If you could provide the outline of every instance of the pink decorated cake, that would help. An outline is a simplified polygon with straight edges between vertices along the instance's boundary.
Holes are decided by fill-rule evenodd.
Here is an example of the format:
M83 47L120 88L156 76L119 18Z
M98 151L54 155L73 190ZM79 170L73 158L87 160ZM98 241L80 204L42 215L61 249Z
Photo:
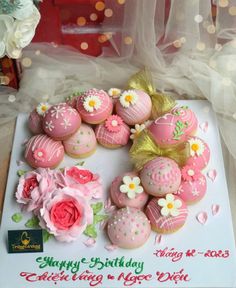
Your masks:
M158 157L150 161L145 165L140 174L141 182L146 192L151 195L156 196L163 196L168 193L172 193L177 191L180 185L181 181L181 172L176 162L171 159L164 157Z
M105 91L96 89L95 90L94 88L87 91L80 96L77 101L77 109L81 116L83 121L87 123L93 124L97 124L101 123L106 120L108 116L112 113L113 107L112 101L108 94Z
M148 128L148 130L156 143L158 145L161 147L168 147L176 145L182 143L186 140L188 136L192 135L196 132L198 124L197 118L192 110L187 107L176 107L169 113L168 113L163 116L156 119Z
M115 205L120 208L128 206L129 207L133 207L138 209L142 209L145 205L148 200L148 195L144 190L140 182L141 182L136 172L128 172L130 173L125 173L122 175L116 177L113 181L110 188L110 192L111 198Z
M129 126L125 124L123 120L119 116L115 115L110 115L104 123L97 126L95 130L95 134L98 141L101 145L105 147L114 149L119 147L124 146L128 143L130 135L130 130Z
M153 198L148 204L146 210L146 214L151 224L152 230L158 233L168 234L175 232L181 228L185 224L188 214L187 206L182 199L175 195L171 194L167 194L164 198Z
M151 114L152 104L150 96L146 93L140 90L127 90L122 93L119 99L116 104L116 112L128 125L132 125L139 124L143 123L150 118Z
M60 141L56 141L52 139L46 135L38 134L40 135L34 136L27 142L25 152L25 158L28 164L33 167L36 168L40 167L45 168L53 168L59 165L62 160L63 160L64 156L64 148L61 142Z
M148 220L146 216L143 212L136 208L126 207L127 208L122 208L115 212L111 217L108 222L107 230L109 238L110 238L111 242L119 247L128 249L132 249L137 248L145 244L149 237L151 232L151 228Z
M88 157L93 154L96 150L97 143L94 131L93 130L89 125L82 123L78 131L69 138L68 139L63 141L64 149L65 147L65 152L70 156L74 158L84 158Z

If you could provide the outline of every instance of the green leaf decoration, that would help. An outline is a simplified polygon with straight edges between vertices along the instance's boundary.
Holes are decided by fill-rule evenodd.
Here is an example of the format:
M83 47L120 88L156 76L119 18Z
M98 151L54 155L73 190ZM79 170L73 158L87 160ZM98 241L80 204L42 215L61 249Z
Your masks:
M15 213L14 216L13 214L11 218L13 222L18 223L22 221L23 217L21 213Z
M87 226L85 232L84 230L84 235L85 235L92 238L96 238L97 236L97 234L95 226L92 224Z
M32 218L28 220L25 224L25 227L30 228L39 228L39 219L35 216L32 217Z
M74 165L77 166L83 166L85 163L85 161L80 161L82 162L78 162L77 164Z
M189 107L187 106L181 106L181 108L185 110L189 109Z
M93 210L94 215L98 214L103 208L103 203L101 202L97 202L99 203L93 204L92 203L91 207Z
M80 96L85 92L83 91L77 91L73 93L64 99L67 101L70 101L74 98Z
M94 218L93 224L96 225L98 223L108 219L108 216L106 215L95 215Z
M42 230L43 236L43 242L45 243L49 241L53 236L53 235L48 232L48 231L44 229Z
M17 175L20 177L24 175L27 171L25 170L21 170L21 169L17 171Z
M185 134L184 133L184 128L186 128L186 122L185 125L182 121L178 120L175 124L176 125L175 129L173 133L173 139L176 140L180 140L181 135Z

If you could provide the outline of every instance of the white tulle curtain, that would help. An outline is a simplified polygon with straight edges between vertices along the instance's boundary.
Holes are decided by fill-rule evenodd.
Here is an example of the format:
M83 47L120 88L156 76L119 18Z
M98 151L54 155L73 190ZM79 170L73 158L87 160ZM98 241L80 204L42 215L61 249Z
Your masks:
M97 58L87 57L68 47L61 47L49 44L33 44L24 51L23 57L29 58L33 65L24 69L19 92L9 91L8 96L5 90L0 98L0 120L2 124L0 135L2 142L10 138L10 130L7 123L20 112L29 112L36 103L43 101L57 102L77 90L81 90L91 87L107 89L111 87L124 87L128 77L144 66L148 67L152 70L156 86L159 90L167 92L178 98L189 98L193 99L204 98L208 99L211 103L218 116L220 130L227 149L224 150L228 177L232 200L236 195L234 178L236 153L236 93L236 0L221 0L213 1L214 9L210 0L128 0L124 1L112 0L107 0L105 5L113 10L113 17L106 18L102 27L102 31L111 35L110 42L113 48L113 54L108 48L104 48L102 55ZM118 13L117 2L122 3L122 16ZM232 205L236 208L235 201L232 201ZM1 145L5 150L10 148Z

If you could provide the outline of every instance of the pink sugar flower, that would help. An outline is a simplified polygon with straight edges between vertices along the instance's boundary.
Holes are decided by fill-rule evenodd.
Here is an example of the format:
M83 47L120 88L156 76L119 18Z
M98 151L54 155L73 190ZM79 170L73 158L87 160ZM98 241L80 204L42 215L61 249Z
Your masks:
M122 118L117 115L113 115L109 116L105 123L105 125L106 129L110 132L116 133L120 132L121 128L121 126L123 123L123 122Z
M183 167L181 171L183 180L188 181L193 181L197 180L201 177L201 173L199 169L192 165L190 166L191 165L187 165Z

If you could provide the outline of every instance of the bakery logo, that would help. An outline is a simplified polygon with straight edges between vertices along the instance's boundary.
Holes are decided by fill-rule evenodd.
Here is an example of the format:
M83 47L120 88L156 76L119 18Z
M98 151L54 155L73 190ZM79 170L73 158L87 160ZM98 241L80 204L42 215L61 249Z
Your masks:
M28 253L43 252L43 243L42 230L10 230L12 231L8 231L8 252L11 253Z

